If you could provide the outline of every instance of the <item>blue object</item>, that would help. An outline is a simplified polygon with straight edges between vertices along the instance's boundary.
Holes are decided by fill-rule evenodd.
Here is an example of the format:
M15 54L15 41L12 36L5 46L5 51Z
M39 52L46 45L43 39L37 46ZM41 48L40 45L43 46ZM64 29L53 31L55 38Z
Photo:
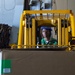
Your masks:
M51 27L43 26L42 25L41 29L44 29L52 31Z

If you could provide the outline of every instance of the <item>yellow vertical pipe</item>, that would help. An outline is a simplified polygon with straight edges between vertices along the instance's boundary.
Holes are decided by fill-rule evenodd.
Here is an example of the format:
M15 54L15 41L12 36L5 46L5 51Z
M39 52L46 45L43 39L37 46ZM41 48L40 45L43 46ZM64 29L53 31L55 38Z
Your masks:
M69 45L68 39L69 41L68 36L68 27L66 27L65 30L65 44L66 46Z
M36 44L36 30L35 23L35 19L32 19L32 45L35 46ZM35 48L34 46L33 48Z
M30 45L32 45L32 38L33 40L32 35L32 28L30 26L29 29L29 48L33 47L31 46Z
M58 46L59 46L63 44L60 42L62 42L61 37L62 39L61 32L61 20L62 19L58 18Z
M72 33L72 37L75 37L75 22L74 15L72 14L70 14L71 23ZM74 39L75 41L75 38L71 38Z
M70 44L71 36L70 32L71 30L71 26L69 24L68 29L68 33L69 31L68 37L69 35L68 40L69 38L69 44L67 45L72 46ZM69 46L68 50L71 51L71 48Z
M70 33L71 33L71 26L68 26L68 31L69 35L68 33L69 38L68 36L69 41L69 45L70 45L70 41L72 36Z
M26 20L25 18L25 22L24 33L24 48L28 48L29 42L28 44L29 40L29 29L28 29L26 24Z
M22 13L20 20L20 24L18 37L18 48L22 48L23 35L22 31L23 33L23 19L24 15Z
M62 45L66 44L65 43L65 29L66 28L62 27Z

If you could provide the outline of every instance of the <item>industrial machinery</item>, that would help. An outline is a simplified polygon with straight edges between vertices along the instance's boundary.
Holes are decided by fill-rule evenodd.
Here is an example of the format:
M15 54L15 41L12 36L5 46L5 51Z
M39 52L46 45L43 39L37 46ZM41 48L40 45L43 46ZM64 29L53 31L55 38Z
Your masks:
M17 49L11 50L12 49L6 50L2 49L2 75L10 74L11 75L75 75L75 52L73 51L69 52L69 49L70 50L74 50L75 46L75 31L74 16L71 10L36 10L32 11L28 10L29 11L24 11L21 16L20 23L19 33ZM52 46L49 48L41 48L42 45L38 45L39 46L41 47L37 48L37 36L39 36L39 40L40 39L39 30L38 31L37 33L37 29L39 29L41 29L39 28L43 25L49 26L51 27L55 27L57 31L57 35L58 45L56 46ZM68 51L61 51L62 50L68 50ZM51 50L55 50L55 51L51 51ZM60 50L60 51L56 51L58 50ZM38 41L40 42L40 40Z
M21 14L20 23L18 39L18 45L13 45L12 48L17 48L12 50L11 49L7 50L2 49L2 75L8 74L13 75L75 75L75 52L71 50L75 50L75 24L74 15L72 11L70 10L42 10L42 8L39 10L30 10L30 7L28 3L29 0L25 0L24 5L25 5L23 13ZM40 28L41 26L45 26L52 27L54 28L57 35L57 39L58 43L57 45L49 45L48 44L49 48L42 48L43 45L41 45L40 40L41 39L40 32ZM30 1L30 5L35 5L35 1L37 1L37 0L35 0L31 3ZM39 44L37 44L37 41L39 41ZM41 0L39 0L40 1L40 5L41 4ZM39 48L36 47L39 46ZM41 7L41 5L39 6ZM56 51L53 51L54 50ZM63 50L65 51L62 51Z
M69 48L70 47L71 49L71 44L73 48L75 44L75 27L74 16L71 10L30 10L28 11L24 11L21 16L20 23L19 35L18 40L18 48L36 48L37 42L37 28L39 28L43 25L47 25L48 26L57 28L57 35L58 43L58 47L61 46L63 47L66 46ZM32 16L33 15L35 16ZM39 32L38 33L39 35ZM40 38L40 35L39 36Z
M75 46L75 24L74 15L72 11L70 10L42 10L41 5L42 1L41 3L41 0L40 1L40 10L30 10L30 7L28 3L29 3L29 0L27 1L25 0L24 5L24 10L22 14L21 13L20 23L19 32L18 39L18 43L17 48L19 49L23 49L21 48L25 49L28 48L32 49L33 48L37 48L38 45L40 49L42 46L40 42L40 37L41 39L40 34L40 27L44 25L45 26L53 27L54 28L57 35L57 37L58 45L56 46L51 46L51 48L53 47L55 49L61 47L61 48L66 47L68 51L69 50L73 50L75 48L74 44ZM32 1L32 5L30 1L30 4L31 6L35 5L35 1L36 0ZM37 46L37 38L39 38L39 43Z
M28 10L30 11L24 11L21 16L20 23L19 33L17 49L11 50L12 49L6 50L2 50L2 75L10 74L11 75L75 75L75 52L73 51L69 52L69 49L70 50L74 50L75 46L75 31L74 16L72 12L73 11L67 10L37 10L33 11ZM39 31L39 29L37 33L37 29L38 29L43 25L49 26L51 27L55 27L57 29L57 33L58 45L56 46L52 46L49 48L41 48L42 45L38 45L41 47L37 48L36 45L37 47L37 37L38 35L40 39ZM61 51L62 50L68 50L68 51ZM55 51L51 51L51 50L55 50ZM60 50L60 51L56 51L58 50ZM40 43L40 40L39 41Z

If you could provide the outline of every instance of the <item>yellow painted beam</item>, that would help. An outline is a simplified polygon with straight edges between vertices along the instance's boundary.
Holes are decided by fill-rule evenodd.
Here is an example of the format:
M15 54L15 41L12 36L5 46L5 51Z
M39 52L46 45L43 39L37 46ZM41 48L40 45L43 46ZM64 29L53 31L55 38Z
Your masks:
M61 32L62 34L61 29L61 20L62 19L58 18L58 46L61 46L62 44L62 40L61 37L62 39Z
M23 35L23 15L22 13L20 20L20 24L18 37L18 48L22 48Z
M50 20L52 19L48 20L37 20L38 26L46 25L47 26L55 27L57 25L53 24L54 23Z
M69 40L68 33L68 27L66 27L65 30L65 44L66 46L69 45L69 41L67 40ZM62 39L63 39L63 38L62 37Z
M62 27L62 45L66 44L65 43L65 29L66 28Z
M34 47L36 44L36 30L35 19L33 17L32 22L32 43L34 49L36 47Z
M24 33L24 48L28 48L29 42L29 30L26 25L26 20L25 18L25 22Z
M32 29L33 28L29 27L29 48L33 47L31 46L32 44L32 38L33 40L32 35Z
M28 14L43 14L47 13L56 14L69 14L73 12L70 10L32 10L28 11L30 10L25 10L23 13L25 14L23 15Z
M73 14L70 14L71 25L72 31L72 37L75 37L75 19ZM75 41L75 38L73 38L74 39Z

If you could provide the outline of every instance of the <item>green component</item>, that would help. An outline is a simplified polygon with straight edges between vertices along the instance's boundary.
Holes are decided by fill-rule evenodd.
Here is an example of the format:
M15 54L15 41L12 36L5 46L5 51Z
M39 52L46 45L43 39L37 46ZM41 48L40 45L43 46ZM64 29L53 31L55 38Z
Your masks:
M11 60L2 60L2 69L1 70L2 74L7 74L11 73Z
M51 40L47 43L45 39L44 38L41 40L41 44L44 45L57 45L57 40L53 38L51 38Z

